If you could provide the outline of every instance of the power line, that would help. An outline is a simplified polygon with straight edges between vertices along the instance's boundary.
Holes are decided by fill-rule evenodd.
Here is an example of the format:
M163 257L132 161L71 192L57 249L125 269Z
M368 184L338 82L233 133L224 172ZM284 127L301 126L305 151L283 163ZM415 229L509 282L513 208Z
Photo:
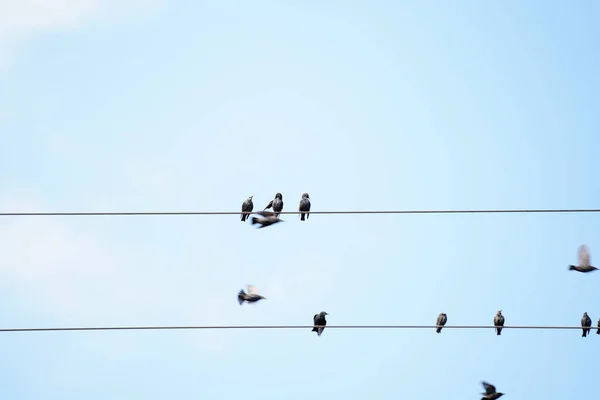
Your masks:
M312 329L315 325L221 325L207 326L133 326L111 327L66 327L44 328L0 328L0 332L30 332L53 331L106 331L129 330L212 330L235 329ZM438 325L328 325L324 327L328 329L435 329ZM573 330L582 329L582 326L504 326L503 329L547 330ZM458 325L454 326L443 326L443 330L450 329L465 329L469 330L478 329L495 329L495 326L483 325ZM591 329L597 329L597 327L591 327Z
M310 214L411 214L474 214L497 213L599 213L600 209L488 209L470 210L467 209L463 210L357 210L335 211L310 211ZM166 211L162 212L12 212L0 213L0 216L156 216L161 215L165 216L170 215L230 215L253 214L257 212L225 211L177 211L173 212ZM298 215L299 211L287 211L279 213L282 215Z

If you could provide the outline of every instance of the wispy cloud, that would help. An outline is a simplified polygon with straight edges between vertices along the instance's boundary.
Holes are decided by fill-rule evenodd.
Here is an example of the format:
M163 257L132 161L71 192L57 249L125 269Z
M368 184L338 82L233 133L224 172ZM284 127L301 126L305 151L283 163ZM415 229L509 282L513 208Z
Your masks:
M162 2L158 0L47 0L43 1L35 0L0 0L0 68L6 68L10 59L10 55L14 52L19 42L33 36L49 32L75 29L95 17L116 17L120 14L127 13L146 7L154 7Z

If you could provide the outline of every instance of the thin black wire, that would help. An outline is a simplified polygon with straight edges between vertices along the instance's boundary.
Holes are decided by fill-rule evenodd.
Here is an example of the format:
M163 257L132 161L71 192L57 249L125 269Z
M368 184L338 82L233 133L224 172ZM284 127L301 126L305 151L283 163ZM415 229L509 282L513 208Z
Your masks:
M229 326L223 325L217 325L213 326L134 326L112 327L66 327L44 328L0 328L0 332L30 332L53 331L106 331L129 330L208 330L231 329L312 329L315 325L233 325ZM437 325L334 325L326 325L325 329L434 329L438 327ZM504 326L503 329L520 329L551 330L567 330L582 329L582 326ZM443 326L443 329L496 329L496 326L480 325L459 325L455 326ZM590 329L597 329L595 326Z
M471 214L494 213L595 213L600 212L600 209L482 209L478 210L358 210L336 211L310 211L310 214ZM10 212L0 213L0 216L143 216L172 215L230 215L253 214L257 212L225 211L192 211L170 212L163 212ZM286 211L279 213L283 215L290 215L299 214L299 211Z

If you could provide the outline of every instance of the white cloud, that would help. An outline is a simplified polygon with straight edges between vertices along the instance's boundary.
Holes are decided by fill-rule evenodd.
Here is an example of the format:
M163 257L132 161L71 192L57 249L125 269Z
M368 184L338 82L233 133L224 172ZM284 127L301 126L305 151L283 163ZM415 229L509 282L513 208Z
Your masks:
M0 65L5 67L8 60L8 55L14 52L17 43L33 35L54 31L73 29L92 18L103 16L114 17L122 14L149 7L155 7L161 0L0 0Z

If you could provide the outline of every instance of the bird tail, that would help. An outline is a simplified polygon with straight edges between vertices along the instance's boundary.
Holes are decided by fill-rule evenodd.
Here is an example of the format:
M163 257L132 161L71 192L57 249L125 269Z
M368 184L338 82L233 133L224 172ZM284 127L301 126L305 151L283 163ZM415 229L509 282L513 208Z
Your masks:
M441 333L442 327L440 326L438 326L436 330L436 333Z
M253 225L259 223L258 220L258 218L256 217L252 217L251 224Z
M241 221L244 222L247 218L248 214L246 214L242 213L241 216Z
M305 221L305 213L301 213L301 221Z
M600 334L600 328L598 328L597 333L599 336Z
M238 301L240 305L242 305L246 297L246 292L245 294L244 290L240 290L240 292L238 294Z
M497 328L497 335L501 335L502 328Z
M569 267L569 271L572 270L576 270L576 267L574 265L570 265Z
M582 335L582 337L586 337L587 336L586 329L584 329Z

